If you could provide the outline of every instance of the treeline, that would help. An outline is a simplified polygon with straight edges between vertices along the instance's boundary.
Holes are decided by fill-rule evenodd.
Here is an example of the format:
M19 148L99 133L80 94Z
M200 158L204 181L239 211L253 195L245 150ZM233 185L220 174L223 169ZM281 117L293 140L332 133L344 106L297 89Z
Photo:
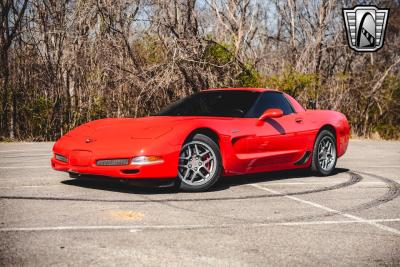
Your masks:
M377 1L372 4L391 9L384 48L375 53L357 53L348 48L342 15L342 8L362 4L371 4L371 1L295 0L41 0L0 0L0 16L1 140L54 140L70 129L89 120L107 117L130 117L145 116L156 112L169 103L188 94L212 87L272 87L289 93L305 105L311 100L315 101L318 108L338 110L346 114L351 122L353 134L366 137L377 135L383 138L400 138L400 7L398 1Z

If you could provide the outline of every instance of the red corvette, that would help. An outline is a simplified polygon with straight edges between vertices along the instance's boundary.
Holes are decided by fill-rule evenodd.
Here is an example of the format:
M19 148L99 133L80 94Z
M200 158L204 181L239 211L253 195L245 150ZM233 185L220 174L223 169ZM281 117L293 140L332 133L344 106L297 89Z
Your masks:
M315 173L323 176L331 174L335 167L337 159L345 153L348 145L350 128L345 116L339 112L327 110L305 110L295 99L284 93L267 89L251 88L232 88L228 89L212 89L188 96L167 107L157 115L143 118L111 118L92 121L74 129L60 138L53 147L54 156L51 160L52 167L56 170L69 172L72 177L106 177L126 180L175 179L182 190L193 191L203 191L208 189L222 176L301 168L309 168Z

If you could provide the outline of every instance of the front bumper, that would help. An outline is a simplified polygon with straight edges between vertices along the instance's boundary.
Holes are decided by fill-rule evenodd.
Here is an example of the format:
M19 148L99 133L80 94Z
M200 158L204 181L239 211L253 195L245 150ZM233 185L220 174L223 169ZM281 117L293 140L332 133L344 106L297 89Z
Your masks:
M136 186L141 187L160 187L158 188L165 187L174 187L176 184L177 178L154 178L150 179L138 178L133 179L129 178L121 178L105 176L85 174L69 173L70 178L75 178L81 180L97 183L100 182L100 183L104 182L109 183L118 183Z
M55 155L51 160L51 165L54 170L83 175L95 175L104 176L112 178L135 179L142 178L149 179L166 178L170 178L177 177L177 167L178 161L178 157L170 154L163 157L165 161L161 163L157 163L146 165L134 165L112 166L97 166L95 160L90 161L86 166L80 166L74 165L69 162L63 162L55 158Z

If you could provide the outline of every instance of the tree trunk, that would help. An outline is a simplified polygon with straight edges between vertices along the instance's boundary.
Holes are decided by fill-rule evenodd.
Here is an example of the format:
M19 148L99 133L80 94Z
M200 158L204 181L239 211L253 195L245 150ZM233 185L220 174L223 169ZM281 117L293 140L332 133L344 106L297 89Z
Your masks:
M8 124L8 119L9 107L8 103L9 93L9 70L8 57L8 53L7 49L2 47L0 64L2 71L1 70L3 80L2 89L2 108L1 129L1 134L6 137L9 133Z

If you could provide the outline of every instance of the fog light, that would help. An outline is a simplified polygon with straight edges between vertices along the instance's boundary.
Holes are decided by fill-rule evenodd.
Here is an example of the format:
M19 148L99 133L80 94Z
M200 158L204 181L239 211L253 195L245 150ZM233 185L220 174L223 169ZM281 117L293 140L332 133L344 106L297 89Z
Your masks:
M132 165L143 165L152 164L161 163L165 161L159 156L137 156L139 157L134 157L131 162Z

